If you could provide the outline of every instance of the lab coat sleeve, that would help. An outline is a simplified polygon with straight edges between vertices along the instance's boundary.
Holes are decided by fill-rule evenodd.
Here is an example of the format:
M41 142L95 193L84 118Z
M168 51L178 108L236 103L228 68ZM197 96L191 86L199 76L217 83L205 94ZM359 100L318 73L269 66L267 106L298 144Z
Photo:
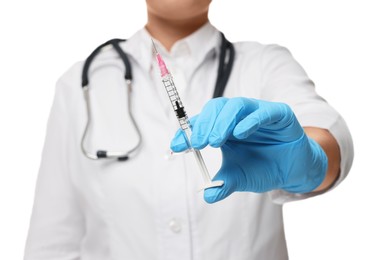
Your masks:
M341 115L324 99L317 94L314 84L309 78L304 70L292 56L290 52L285 48L277 45L267 45L262 55L261 64L262 75L261 84L261 98L267 100L287 103L293 110L299 121L302 126L316 127L326 129L332 134L337 141L341 154L340 175L333 185L326 190L319 192L314 192L303 194L296 194L290 193L280 190L276 190L269 193L273 202L281 204L286 202L303 199L321 194L334 188L346 177L351 167L354 155L352 138L345 122Z
M60 80L56 87L56 91L54 100L48 122L47 131L36 188L34 205L27 239L24 257L25 260L69 260L80 259L80 244L84 231L84 223L76 192L70 180L69 175L67 149L70 125L69 118L67 114L67 106L65 94L65 86Z

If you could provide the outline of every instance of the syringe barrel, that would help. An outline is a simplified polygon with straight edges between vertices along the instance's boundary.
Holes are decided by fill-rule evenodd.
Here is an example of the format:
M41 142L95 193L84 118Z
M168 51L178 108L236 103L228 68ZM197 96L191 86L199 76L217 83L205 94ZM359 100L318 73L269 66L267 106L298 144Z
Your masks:
M162 78L162 81L169 98L174 111L175 111L178 120L180 125L181 129L185 131L190 128L188 117L178 93L172 78L171 74L167 74L166 76Z

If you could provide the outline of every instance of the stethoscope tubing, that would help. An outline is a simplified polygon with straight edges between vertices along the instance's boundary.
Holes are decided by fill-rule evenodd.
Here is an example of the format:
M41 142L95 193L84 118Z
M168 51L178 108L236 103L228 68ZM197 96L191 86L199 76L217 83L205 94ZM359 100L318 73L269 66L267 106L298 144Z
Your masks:
M135 155L141 146L142 142L142 135L137 123L133 115L131 106L132 84L132 69L128 58L125 52L120 47L119 43L127 40L121 39L112 39L97 47L88 57L83 66L81 87L82 85L83 94L86 105L87 117L87 121L81 139L81 151L86 157L92 160L97 160L106 158L109 159L116 159L120 161L126 161ZM89 153L85 147L86 138L91 124L92 118L91 101L89 92L90 90L89 85L90 83L88 73L91 65L95 57L100 53L102 49L108 45L112 45L124 64L125 70L124 76L126 85L127 105L128 114L131 120L133 126L137 134L138 138L137 144L127 151L121 152L113 151L99 150L95 153ZM222 96L231 73L235 56L235 51L232 43L226 39L223 33L221 33L221 47L216 84L213 96L213 98L220 97Z

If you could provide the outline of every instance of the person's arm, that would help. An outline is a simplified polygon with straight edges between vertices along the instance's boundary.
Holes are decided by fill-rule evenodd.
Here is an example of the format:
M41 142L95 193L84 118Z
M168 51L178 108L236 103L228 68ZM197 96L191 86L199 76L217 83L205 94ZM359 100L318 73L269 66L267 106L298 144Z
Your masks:
M24 260L72 260L80 258L80 243L84 233L84 224L83 217L76 190L74 188L69 175L69 162L67 157L68 153L67 149L70 139L70 124L68 116L66 99L64 90L66 86L58 82L54 101L48 122L46 136L35 193L35 197L33 209L24 256Z
M261 63L262 78L261 81L261 98L268 101L283 102L289 105L294 112L299 122L304 128L308 135L319 143L326 152L329 161L327 176L322 184L312 192L303 194L294 194L286 192L282 190L274 190L269 193L273 202L281 204L287 202L308 198L331 190L338 186L346 177L352 165L354 154L353 142L347 125L342 116L323 98L316 91L315 84L309 78L305 71L286 48L276 45L266 45L262 54Z
M321 191L326 189L330 187L337 179L339 177L340 169L341 158L339 146L336 140L330 133L328 130L319 128L311 127L304 127L305 133L319 144L322 148L326 154L328 158L328 166L326 175L324 181L313 191Z

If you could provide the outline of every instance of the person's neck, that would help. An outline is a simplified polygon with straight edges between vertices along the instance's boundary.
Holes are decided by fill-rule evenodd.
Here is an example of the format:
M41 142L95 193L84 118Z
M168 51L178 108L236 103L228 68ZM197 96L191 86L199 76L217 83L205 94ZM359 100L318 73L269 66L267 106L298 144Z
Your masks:
M169 51L175 42L191 34L197 30L206 23L208 22L208 15L204 14L198 17L193 18L186 20L175 20L175 21L163 19L152 14L148 14L148 21L145 27L151 35L153 37L156 39Z

